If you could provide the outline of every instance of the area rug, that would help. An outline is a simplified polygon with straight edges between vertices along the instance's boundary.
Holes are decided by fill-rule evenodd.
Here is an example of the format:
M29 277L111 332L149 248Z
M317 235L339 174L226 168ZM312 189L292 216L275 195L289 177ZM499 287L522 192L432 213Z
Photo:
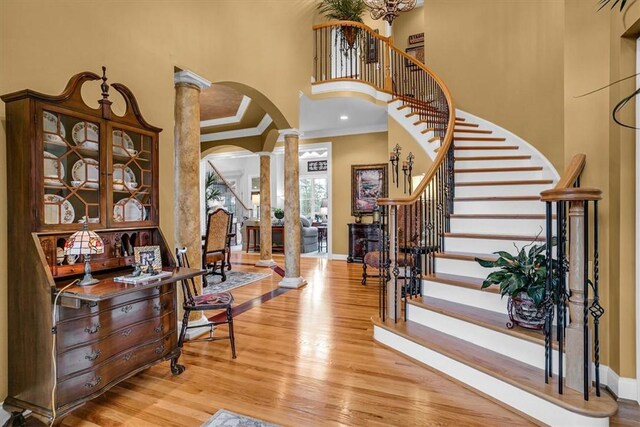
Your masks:
M219 411L202 425L202 427L278 427L278 425L269 423L253 418L241 415L221 408Z
M207 275L206 278L208 285L204 289L204 293L207 294L222 292L231 290L257 281L268 277L272 275L272 273L256 273L248 272L226 271L227 280L222 283L222 277L218 275Z

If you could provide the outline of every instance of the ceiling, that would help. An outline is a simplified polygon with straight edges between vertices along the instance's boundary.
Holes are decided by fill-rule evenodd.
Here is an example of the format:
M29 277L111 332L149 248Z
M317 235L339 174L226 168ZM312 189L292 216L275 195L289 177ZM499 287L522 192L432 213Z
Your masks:
M232 88L217 84L213 84L208 88L203 90L200 95L200 120L202 121L235 116L245 95Z

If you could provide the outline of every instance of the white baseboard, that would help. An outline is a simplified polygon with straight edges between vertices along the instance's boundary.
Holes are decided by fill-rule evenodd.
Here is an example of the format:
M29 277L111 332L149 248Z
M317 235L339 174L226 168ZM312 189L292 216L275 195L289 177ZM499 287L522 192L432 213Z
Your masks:
M629 378L621 377L609 367L601 364L600 367L600 378L601 384L607 386L614 395L621 399L636 401L640 404L640 397L638 394L637 380L633 378Z
M212 327L205 326L210 322L202 312L201 318L195 321L191 320L189 322L189 327L202 325L202 327L197 327L192 329L188 329L185 334L185 342L199 337L205 334L208 334ZM180 331L182 326L182 321L178 321L178 326L177 330Z
M346 261L348 256L347 254L336 254L334 253L330 255L330 259L333 260L341 260Z

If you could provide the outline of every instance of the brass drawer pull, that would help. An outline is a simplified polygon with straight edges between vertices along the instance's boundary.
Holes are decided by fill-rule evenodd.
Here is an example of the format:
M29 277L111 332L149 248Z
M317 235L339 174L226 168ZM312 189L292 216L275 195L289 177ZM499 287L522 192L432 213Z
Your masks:
M157 326L154 330L155 333L161 333L163 330L163 325L161 324Z
M133 309L132 305L130 304L121 308L121 311L126 314L127 313Z
M99 376L98 376L96 377L95 377L90 381L84 384L85 387L88 388L93 388L100 384L102 380L103 379Z
M165 303L157 305L154 306L154 310L158 311L162 311L162 310L166 309L167 305L168 304Z
M100 324L95 324L90 328L88 327L84 329L85 332L89 334L94 334L98 332L100 330L101 326Z
M132 332L132 328L131 328L124 330L122 333L122 334L124 337L128 337Z
M93 352L85 355L85 359L91 361L95 361L101 354L101 350L97 350Z
M162 354L164 352L165 348L165 346L163 345L161 345L155 349L155 353L158 354Z
M125 361L129 361L133 356L133 352L128 352L130 353L126 353L123 357L124 362Z

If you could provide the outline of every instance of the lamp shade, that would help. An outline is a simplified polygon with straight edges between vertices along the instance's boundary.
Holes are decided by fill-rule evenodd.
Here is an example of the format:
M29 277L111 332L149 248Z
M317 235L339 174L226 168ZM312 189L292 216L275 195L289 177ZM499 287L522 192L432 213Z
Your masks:
M326 215L324 216L328 215L328 208L326 207L322 207L319 209L319 213L322 215Z
M259 205L260 203L260 195L259 193L255 193L251 195L251 202L255 205Z
M82 230L78 231L71 235L64 245L64 255L85 255L100 254L104 253L104 245L102 239L94 232L89 230L86 222Z

